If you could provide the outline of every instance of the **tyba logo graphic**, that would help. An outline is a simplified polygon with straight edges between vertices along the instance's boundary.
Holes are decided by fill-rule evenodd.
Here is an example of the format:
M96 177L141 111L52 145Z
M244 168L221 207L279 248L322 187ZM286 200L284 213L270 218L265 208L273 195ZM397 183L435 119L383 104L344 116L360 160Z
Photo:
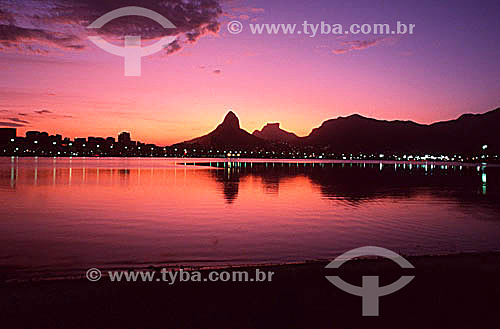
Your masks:
M390 285L379 287L379 276L362 276L362 286L357 286L349 284L337 276L327 276L326 278L337 287L351 294L362 297L362 316L379 316L379 297L391 294L401 289L409 283L415 276L402 276ZM394 252L384 248L368 246L351 250L341 255L328 264L325 268L338 268L346 262L354 258L365 256L378 256L390 259L403 268L415 268L406 259Z
M163 37L156 43L145 47L141 47L141 36L125 36L125 47L119 47L109 43L99 36L88 36L89 39L97 46L107 52L119 56L124 57L125 63L125 76L141 76L141 58L153 54L162 50L175 40L176 36L167 36ZM159 23L162 27L168 29L177 27L166 18L160 14L148 9L140 7L131 6L114 10L100 17L87 27L90 29L97 29L102 27L107 23L117 18L127 16L141 16L149 18Z

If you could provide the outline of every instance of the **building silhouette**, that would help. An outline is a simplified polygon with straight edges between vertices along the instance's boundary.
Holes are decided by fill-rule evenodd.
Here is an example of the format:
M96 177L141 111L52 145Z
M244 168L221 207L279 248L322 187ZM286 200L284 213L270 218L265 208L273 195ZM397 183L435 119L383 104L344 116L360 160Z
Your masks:
M123 132L119 134L118 138L118 142L121 144L130 144L131 142L131 137L129 132Z
M11 140L16 138L17 131L16 128L0 128L0 145L5 145L12 141Z

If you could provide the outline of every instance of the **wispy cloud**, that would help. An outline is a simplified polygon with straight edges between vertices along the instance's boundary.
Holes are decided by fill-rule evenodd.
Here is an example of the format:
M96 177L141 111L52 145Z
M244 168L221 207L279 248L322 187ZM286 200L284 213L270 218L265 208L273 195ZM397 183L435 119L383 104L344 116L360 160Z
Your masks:
M29 121L24 120L14 117L10 117L12 118L8 118L8 120L18 123L30 124L29 123Z
M243 7L235 7L231 8L231 11L235 12L244 13L264 13L265 11L265 9L264 8L256 7L245 6Z
M52 111L43 109L41 110L36 110L33 112L40 114L48 114L53 113Z
M3 127L23 127L26 125L24 124L10 122L0 121L0 126Z
M0 116L0 120L4 126L9 127L22 127L31 125L40 121L40 120L53 119L60 119L70 118L74 117L70 115L57 113L51 110L45 109L40 109L27 112L15 112L11 110L0 110L3 116Z
M354 51L358 51L367 49L381 44L388 40L387 38L378 38L380 39L368 40L363 40L345 41L341 43L341 48L336 49L332 50L332 54L339 55Z
M225 16L232 20L236 19L239 20L247 21L249 20L253 22L257 20L257 17L264 13L265 9L263 8L247 6L242 6L238 7L234 7L227 9L229 10L222 15Z

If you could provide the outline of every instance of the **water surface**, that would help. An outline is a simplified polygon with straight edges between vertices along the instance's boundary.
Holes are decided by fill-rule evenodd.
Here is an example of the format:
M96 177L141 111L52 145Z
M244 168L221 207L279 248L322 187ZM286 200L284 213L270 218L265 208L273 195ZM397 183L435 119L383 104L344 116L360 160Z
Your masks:
M310 163L291 161L287 163L243 160L238 163L228 163L224 160L166 159L0 158L0 274L5 278L48 277L80 274L90 267L105 269L173 265L210 265L277 263L331 258L352 248L369 245L384 247L406 254L431 254L491 251L500 250L500 168L444 164L344 163L321 161Z

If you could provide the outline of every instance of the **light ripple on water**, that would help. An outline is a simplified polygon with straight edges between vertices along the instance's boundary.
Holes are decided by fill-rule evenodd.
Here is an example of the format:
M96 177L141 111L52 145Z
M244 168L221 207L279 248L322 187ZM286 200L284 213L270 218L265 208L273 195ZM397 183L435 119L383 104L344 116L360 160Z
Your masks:
M197 265L219 265L291 262L330 258L352 248L368 244L373 244L409 254L434 254L471 251L491 251L499 249L500 226L500 169L493 167L434 168L430 176L423 167L406 168L390 165L380 167L377 163L346 165L334 162L313 166L302 161L297 165L265 165L263 160L235 167L214 169L204 163L200 166L186 166L177 164L186 159L22 159L0 158L0 199L3 205L0 211L0 275L10 278L72 274L90 267L103 268L157 266L168 264Z

